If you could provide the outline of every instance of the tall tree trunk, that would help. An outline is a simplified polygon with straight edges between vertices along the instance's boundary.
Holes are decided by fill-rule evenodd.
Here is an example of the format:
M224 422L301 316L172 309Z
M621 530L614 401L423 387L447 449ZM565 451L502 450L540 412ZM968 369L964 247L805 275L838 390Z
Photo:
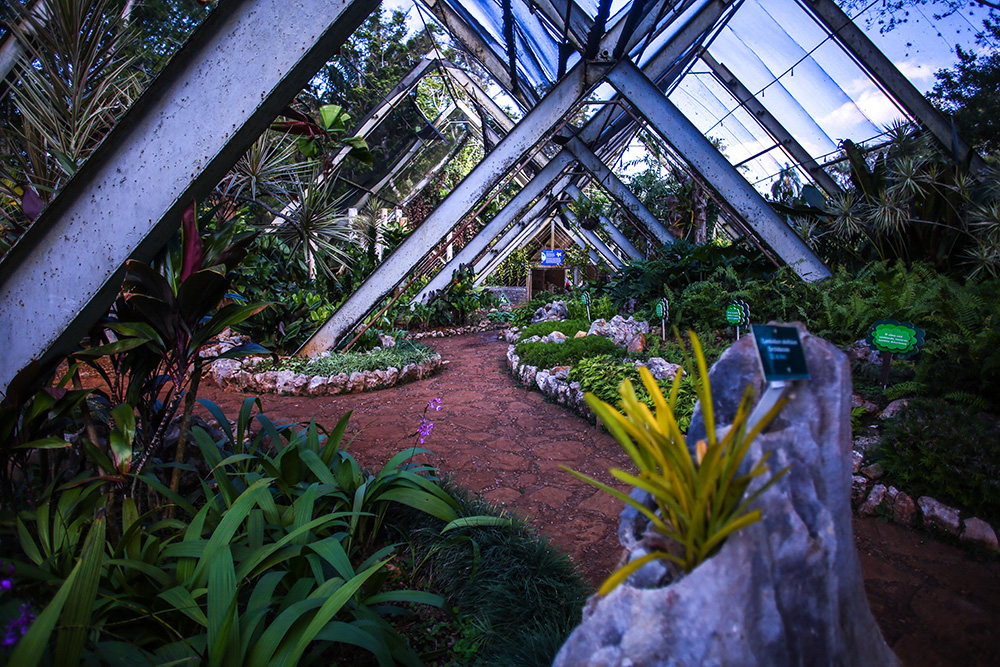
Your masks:
M707 198L704 188L699 182L695 181L692 196L693 232L693 241L697 244L702 244L707 242Z

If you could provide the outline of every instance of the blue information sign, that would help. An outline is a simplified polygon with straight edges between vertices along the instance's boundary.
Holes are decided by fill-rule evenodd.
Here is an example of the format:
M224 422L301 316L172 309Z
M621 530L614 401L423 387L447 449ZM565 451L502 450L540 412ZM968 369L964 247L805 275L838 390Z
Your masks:
M564 250L560 249L554 250L546 250L544 248L541 252L541 266L563 266L563 258Z

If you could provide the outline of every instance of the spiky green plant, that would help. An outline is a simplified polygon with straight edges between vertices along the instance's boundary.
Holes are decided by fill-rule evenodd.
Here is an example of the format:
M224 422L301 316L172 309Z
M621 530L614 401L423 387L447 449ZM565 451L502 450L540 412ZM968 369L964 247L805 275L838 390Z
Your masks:
M625 379L620 390L624 414L590 394L586 395L587 403L624 449L638 469L637 475L613 468L610 473L620 481L648 492L656 504L656 510L591 477L566 468L572 474L633 507L650 520L658 533L679 546L679 555L665 551L654 551L621 567L604 582L597 593L604 596L644 565L654 560L669 560L687 573L717 552L727 536L761 519L760 509L749 510L749 505L787 472L787 468L777 472L751 493L747 493L754 480L768 473L767 452L743 475L739 471L753 441L782 408L787 400L779 400L760 421L750 426L753 390L747 387L729 430L720 440L717 435L707 366L703 351L696 335L689 331L695 364L687 363L701 405L707 439L697 442L692 451L678 426L675 413L681 382L681 373L676 374L669 398L665 399L648 368L639 368L642 380L655 405L655 413L639 401L631 381Z

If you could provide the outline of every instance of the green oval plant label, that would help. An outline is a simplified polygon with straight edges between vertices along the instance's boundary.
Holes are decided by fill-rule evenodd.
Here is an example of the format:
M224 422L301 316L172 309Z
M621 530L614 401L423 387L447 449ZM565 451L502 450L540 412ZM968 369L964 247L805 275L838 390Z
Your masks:
M589 293L584 291L581 295L581 302L585 305L590 305L591 301L591 298Z
M664 319L668 316L668 310L669 306L667 298L661 298L655 305L655 314L657 318Z
M925 332L910 322L899 322L893 319L884 319L874 323L868 332L866 339L869 346L881 352L888 352L900 358L907 358L917 353L924 342Z
M749 307L743 300L738 300L730 303L726 308L725 315L727 323L733 326L744 326L748 325L750 320Z

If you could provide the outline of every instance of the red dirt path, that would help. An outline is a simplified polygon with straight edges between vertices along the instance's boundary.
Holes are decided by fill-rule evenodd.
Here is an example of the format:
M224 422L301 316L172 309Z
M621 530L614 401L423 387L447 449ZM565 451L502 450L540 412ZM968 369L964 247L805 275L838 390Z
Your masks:
M469 489L530 519L533 525L571 556L591 583L597 585L615 565L621 552L616 538L618 502L561 470L563 464L609 483L608 467L626 467L629 461L613 439L579 417L514 383L506 367L506 345L489 333L427 340L448 362L437 375L414 383L377 392L326 397L261 396L264 410L270 417L306 421L311 417L331 428L348 409L354 411L348 430L350 450L363 466L374 467L383 464L392 454L414 445L417 426L430 399L442 398L442 411L426 413L435 426L425 446L435 453L434 464ZM996 557L977 559L961 549L935 541L926 534L870 519L857 519L855 531L870 604L887 640L906 665L1000 665L1000 571ZM235 415L243 396L203 385L199 395L218 403L227 415Z

